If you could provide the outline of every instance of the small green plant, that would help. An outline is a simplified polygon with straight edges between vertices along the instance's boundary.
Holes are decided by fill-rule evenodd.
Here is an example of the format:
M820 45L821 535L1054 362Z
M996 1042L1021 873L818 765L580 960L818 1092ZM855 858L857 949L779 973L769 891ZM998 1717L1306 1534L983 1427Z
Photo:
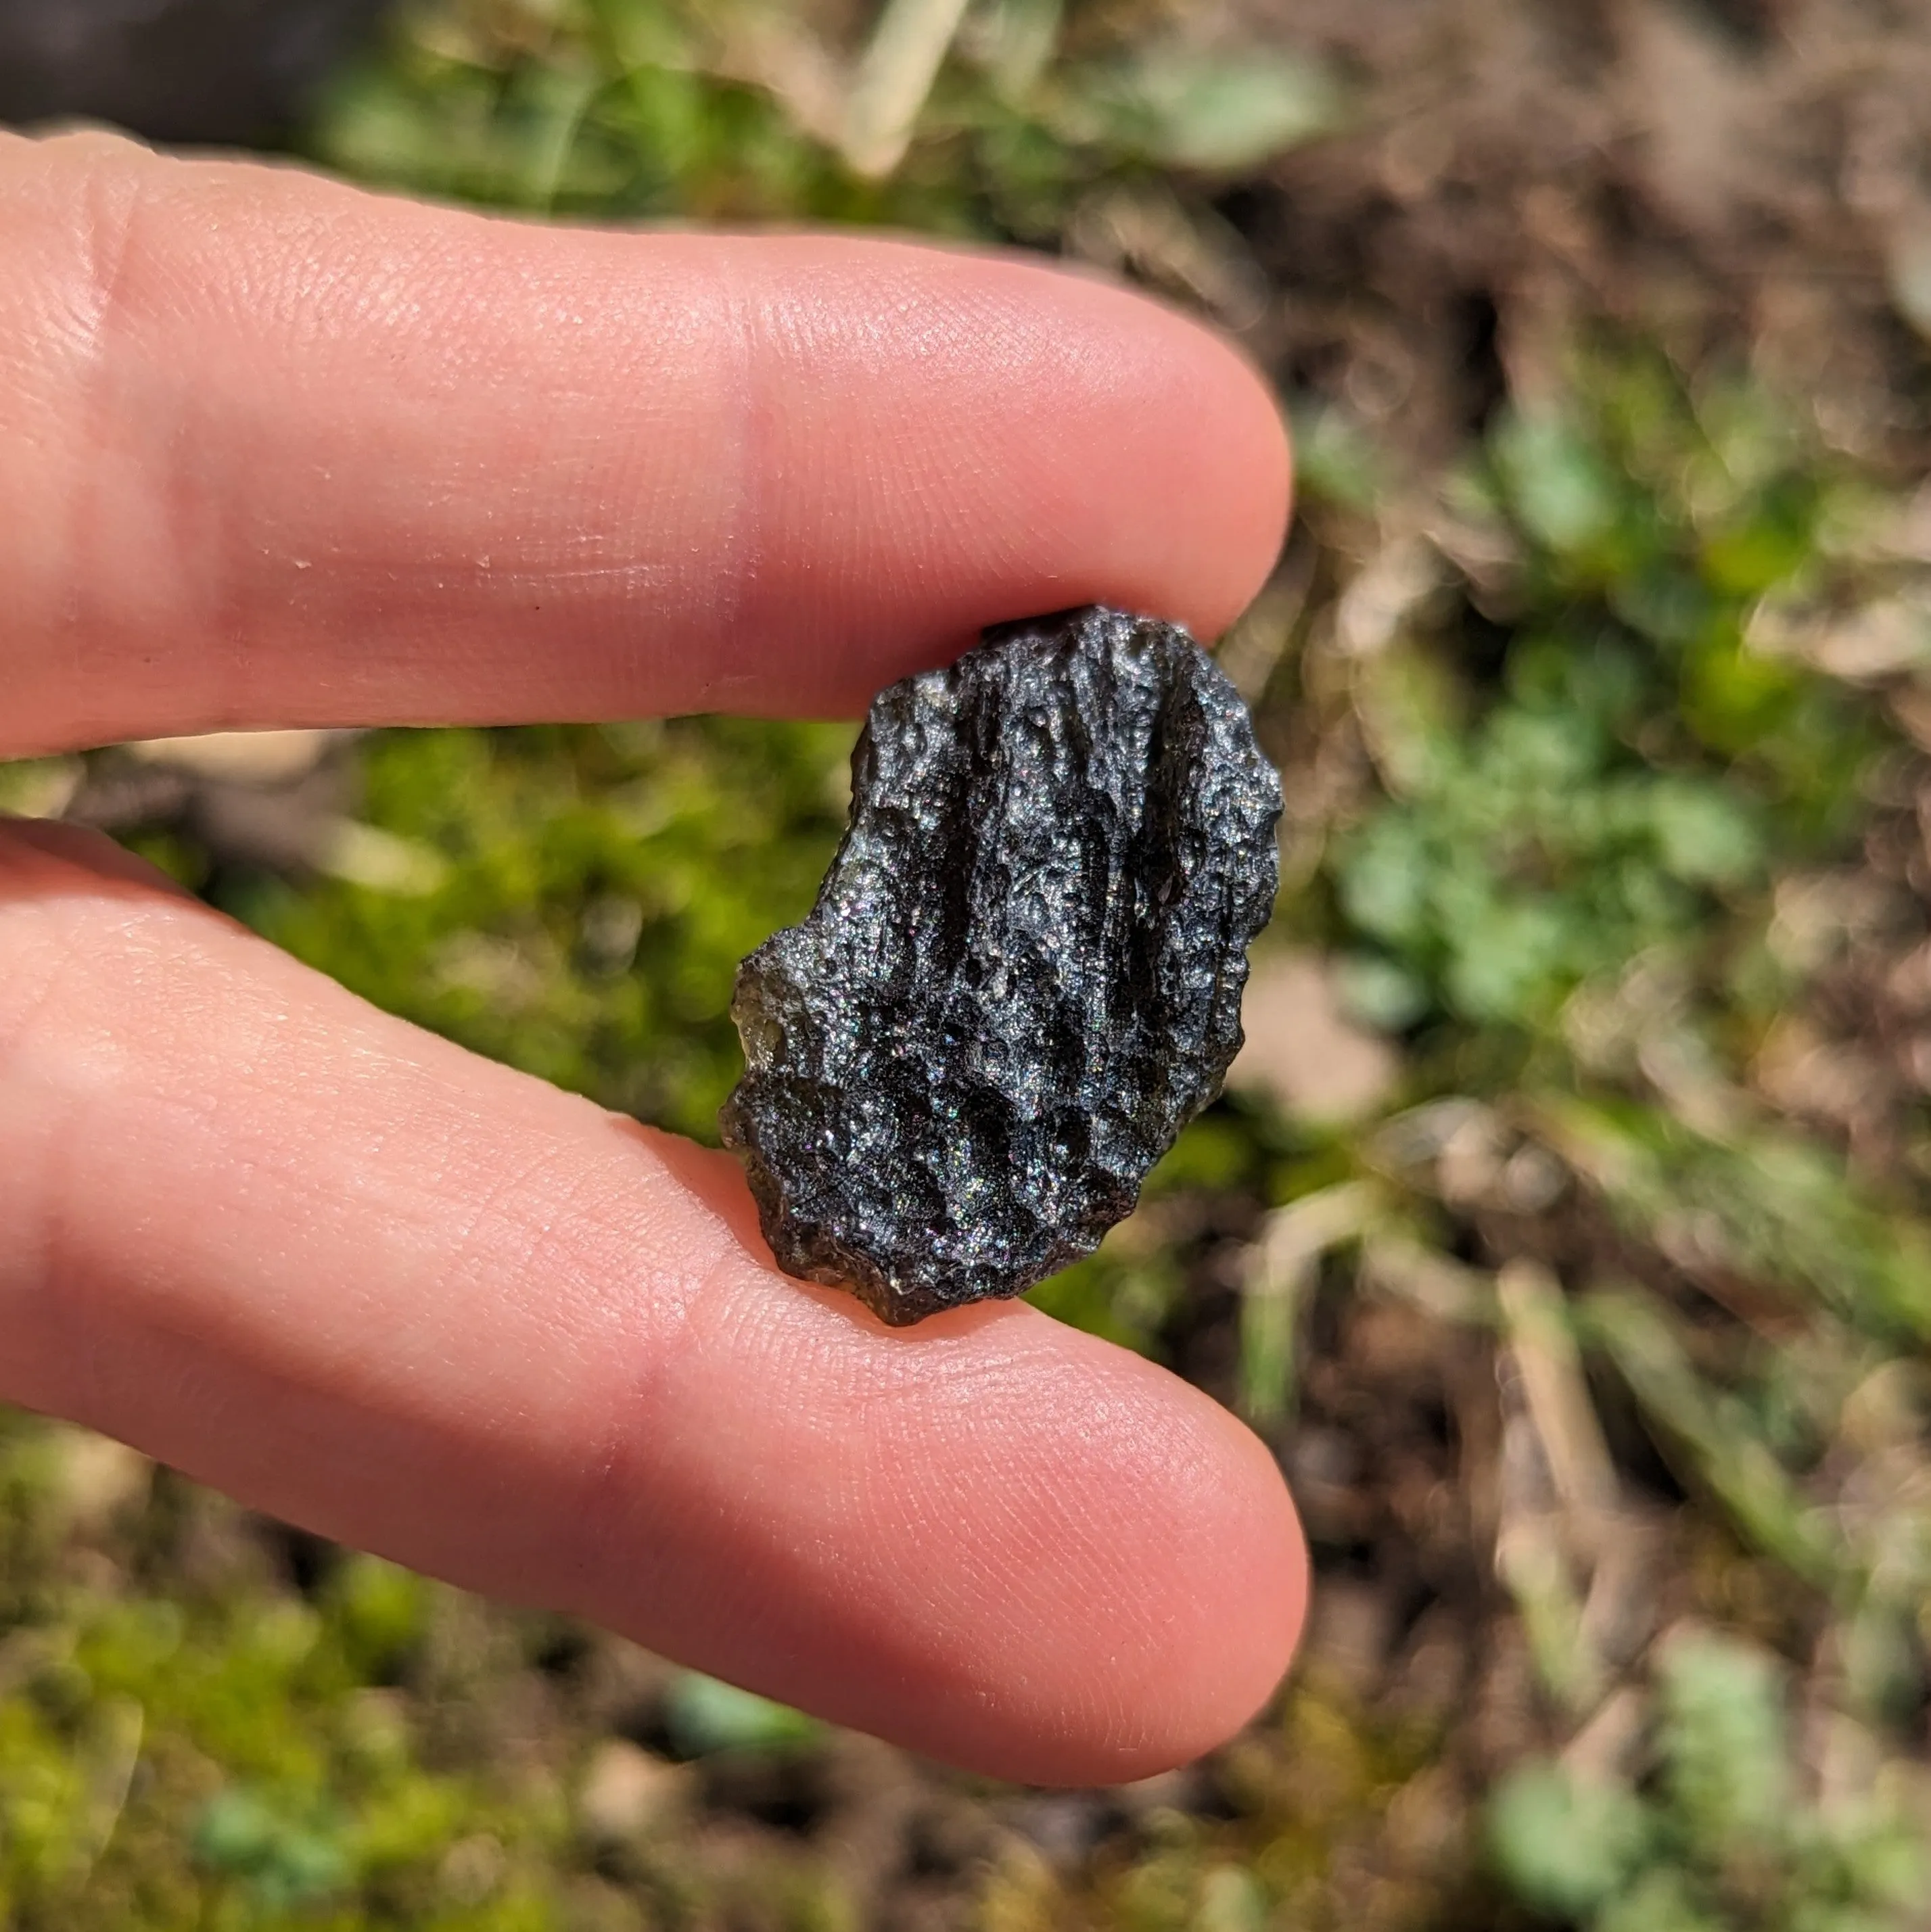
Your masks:
M1438 1018L1479 1028L1547 1032L1577 988L1650 958L1719 981L1746 932L1764 924L1773 873L1843 850L1866 776L1889 740L1877 706L1812 667L1760 649L1752 624L1764 599L1812 582L1839 500L1817 480L1812 458L1759 400L1720 391L1698 398L1648 356L1586 360L1562 409L1505 416L1446 495L1489 553L1484 582L1453 584L1359 669L1357 702L1386 796L1338 844L1333 882L1347 935L1377 975L1382 1016L1412 1024Z
M699 1673L682 1672L666 1694L665 1717L673 1742L684 1756L695 1757L722 1751L785 1751L809 1743L820 1734L821 1727L801 1712Z
M380 734L362 748L363 814L369 824L425 859L421 883L406 890L318 879L296 890L274 875L251 874L227 886L224 903L280 944L377 1002L483 1052L652 1121L715 1142L716 1112L740 1065L728 1008L737 962L778 924L803 916L842 828L851 727L687 719L606 727Z
M1800 1802L1805 1772L1790 1736L1778 1670L1764 1654L1734 1640L1704 1632L1681 1634L1665 1646L1659 1664L1650 1761L1634 1772L1585 1774L1547 1760L1521 1766L1503 1780L1491 1802L1488 1835L1496 1864L1522 1900L1552 1920L1591 1932L1900 1932L1917 1922L1931 1868L1931 1837L1896 1781L1835 1792L1824 1803Z
M260 1791L233 1786L218 1794L204 1809L194 1839L197 1860L214 1873L240 1881L265 1916L279 1916L326 1898L344 1888L353 1874L353 1858L340 1821L326 1809L284 1808Z
M127 1451L106 1462L83 1433L0 1416L0 1517L10 1543L0 1562L9 1596L0 1636L0 1923L21 1932L109 1932L135 1925L167 1932L214 1923L245 1932L289 1924L458 1924L499 1932L536 1932L552 1923L568 1822L560 1790L541 1766L447 1767L416 1722L414 1701L391 1686L406 1678L459 1708L461 1650L449 1634L458 1596L375 1558L344 1554L305 1598L278 1582L242 1513L157 1474ZM155 1563L174 1535L199 1540L200 1585L146 1586L125 1541L137 1522ZM59 1580L57 1551L87 1552L98 1568L103 1543L121 1549L128 1566L113 1591ZM104 1468L124 1487L122 1528L96 1517Z

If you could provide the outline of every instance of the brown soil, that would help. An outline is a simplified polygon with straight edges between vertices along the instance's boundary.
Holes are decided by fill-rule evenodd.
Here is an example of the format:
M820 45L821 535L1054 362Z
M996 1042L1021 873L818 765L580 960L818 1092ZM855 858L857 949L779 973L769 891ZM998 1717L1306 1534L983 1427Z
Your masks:
M1931 6L1923 0L1237 0L1235 31L1277 36L1328 56L1355 77L1359 108L1350 131L1286 157L1266 184L1242 186L1222 205L1272 283L1275 297L1250 339L1288 381L1339 398L1406 452L1441 458L1455 450L1505 390L1531 398L1551 385L1550 359L1581 325L1638 325L1697 360L1710 350L1747 358L1785 393L1811 396L1824 435L1844 448L1905 461L1922 452L1929 420L1920 329L1931 330L1931 136L1921 106L1931 94Z

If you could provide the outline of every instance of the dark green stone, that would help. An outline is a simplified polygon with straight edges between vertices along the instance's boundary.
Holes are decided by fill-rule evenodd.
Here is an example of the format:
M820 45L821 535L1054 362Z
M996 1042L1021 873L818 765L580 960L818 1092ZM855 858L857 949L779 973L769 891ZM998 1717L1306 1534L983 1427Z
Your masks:
M725 1144L743 1151L766 1237L781 1268L800 1278L848 1287L886 1322L906 1324L947 1307L1018 1293L1089 1251L1134 1204L1143 1178L1190 1118L1215 1096L1237 1047L1248 945L1269 917L1276 887L1279 779L1258 749L1245 705L1222 673L1183 630L1155 620L1094 607L994 629L951 667L904 680L878 695L854 754L851 820L812 913L743 961L733 1006L748 1068L720 1116Z

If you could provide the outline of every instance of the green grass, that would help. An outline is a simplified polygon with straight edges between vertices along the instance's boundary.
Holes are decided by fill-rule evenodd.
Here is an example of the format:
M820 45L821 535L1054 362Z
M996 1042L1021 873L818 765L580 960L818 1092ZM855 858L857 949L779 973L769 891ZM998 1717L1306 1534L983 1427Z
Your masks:
M290 950L374 1001L482 1052L623 1109L715 1143L716 1112L742 1065L727 1011L737 962L777 924L803 916L844 824L851 727L689 719L608 727L379 734L361 749L364 818L428 857L420 890L403 894L333 880L295 887L269 877L239 882L228 908Z

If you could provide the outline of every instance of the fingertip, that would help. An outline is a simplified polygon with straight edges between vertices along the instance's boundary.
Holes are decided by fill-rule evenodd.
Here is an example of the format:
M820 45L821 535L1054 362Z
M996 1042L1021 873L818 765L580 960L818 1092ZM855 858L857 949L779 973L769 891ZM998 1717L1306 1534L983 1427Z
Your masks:
M892 1420L872 1407L867 1473L877 1486L865 1511L896 1556L872 1598L886 1603L908 1562L922 1586L914 1675L929 1688L918 1706L874 1706L863 1690L853 1720L947 1760L993 1775L1055 1786L1127 1782L1191 1760L1230 1738L1266 1702L1287 1667L1305 1615L1307 1572L1298 1521L1274 1458L1250 1430L1211 1399L1149 1361L1020 1305L959 1310L908 1330L853 1336L858 1355L884 1349L915 1405Z
M1203 642L1219 636L1259 590L1278 561L1290 512L1291 459L1277 398L1257 368L1227 338L1142 292L1061 265L999 256L971 258L943 294L972 332L983 353L962 358L933 427L950 435L955 461L973 486L977 540L962 550L953 580L981 600L967 613L973 626L1087 602L1107 603L1185 624ZM942 405L947 392L935 384L927 394Z
M908 1329L886 1329L846 1295L778 1276L749 1249L710 1275L673 1375L614 1433L632 1447L605 1466L604 1502L569 1568L584 1578L589 1593L576 1606L711 1673L975 1772L1045 1785L1128 1782L1197 1756L1236 1732L1264 1703L1287 1664L1305 1605L1305 1564L1292 1504L1266 1448L1201 1392L1127 1351L1052 1321L1029 1306L999 1304L948 1312ZM681 1498L668 1516L609 1468L647 1471ZM639 1585L665 1564L686 1587Z
M1166 1733L1129 1774L1136 1777L1187 1762L1225 1742L1254 1718L1275 1694L1290 1665L1305 1626L1308 1594L1308 1562L1304 1532L1278 1466L1265 1444L1227 1412L1211 1404L1219 1432L1222 1480L1200 1538L1202 1553L1189 1598L1194 1622L1176 1636L1176 1652L1192 1666L1173 1673L1176 1691Z
M1232 554L1239 567L1230 572L1218 602L1210 602L1195 633L1204 640L1216 638L1227 629L1253 601L1277 566L1291 524L1294 508L1294 453L1287 417L1279 397L1257 367L1224 339L1210 336L1209 342L1221 351L1224 373L1218 378L1227 398L1225 416L1233 446L1229 466L1246 480L1241 508L1234 518Z
M1068 1497L1071 1508L1107 1513L1119 1529L1093 1574L1080 1579L1079 1594L1092 1618L1059 1666L1082 1691L1078 1720L1056 1737L1028 1738L1013 1774L1056 1785L1128 1783L1192 1761L1233 1737L1267 1704L1287 1670L1304 1624L1308 1585L1305 1546L1296 1511L1273 1456L1251 1430L1203 1394L1135 1359L1134 1367L1152 1456L1131 1454L1123 1464L1097 1456L1088 1470L1089 1492Z
M1176 608L1152 612L1184 623L1205 644L1220 637L1252 601L1278 562L1292 511L1292 453L1284 411L1265 375L1231 340L1193 319L1156 305L1169 326L1146 382L1167 390L1167 434L1176 440L1176 468L1162 496L1173 530L1190 548L1187 555L1149 554L1173 574Z

